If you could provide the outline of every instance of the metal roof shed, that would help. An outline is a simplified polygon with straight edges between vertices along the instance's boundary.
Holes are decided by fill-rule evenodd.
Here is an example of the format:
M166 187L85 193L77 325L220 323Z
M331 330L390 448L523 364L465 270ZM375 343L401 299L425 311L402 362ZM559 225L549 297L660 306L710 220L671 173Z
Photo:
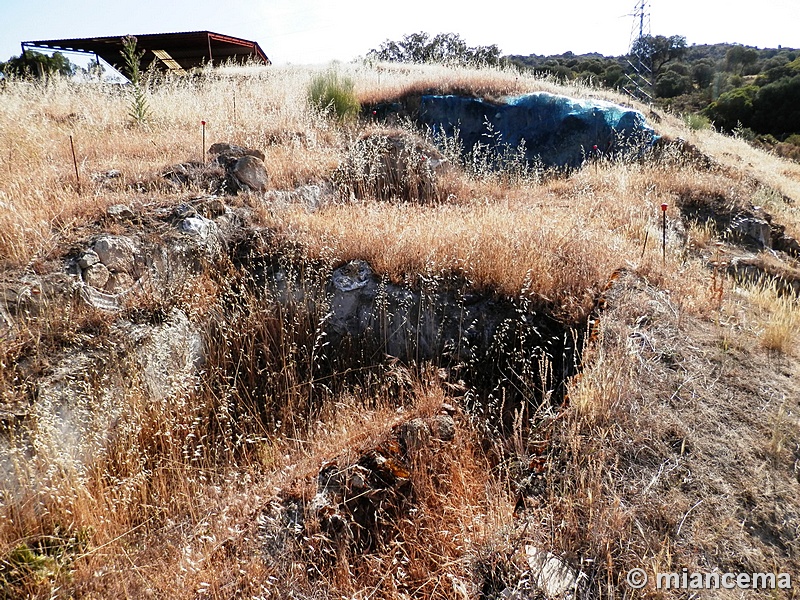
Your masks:
M137 51L145 50L140 63L140 69L145 70L153 66L157 68L181 71L230 60L237 62L243 62L248 59L268 65L272 63L256 42L206 31L137 35ZM123 36L30 41L22 42L22 50L38 48L47 50L91 53L113 66L122 64Z

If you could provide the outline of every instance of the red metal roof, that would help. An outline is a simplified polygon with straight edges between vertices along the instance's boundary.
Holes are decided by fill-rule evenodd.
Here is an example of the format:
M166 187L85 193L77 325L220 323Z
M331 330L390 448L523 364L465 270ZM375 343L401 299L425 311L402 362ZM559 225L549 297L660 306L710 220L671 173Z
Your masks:
M231 60L240 62L248 58L268 64L272 63L256 42L207 31L189 32L136 35L138 51L145 51L140 63L140 68L144 70L152 65L170 68L153 52L158 52L163 58L165 53L184 70L215 63ZM122 36L29 41L22 42L22 49L35 48L92 53L98 56L113 66L122 64Z

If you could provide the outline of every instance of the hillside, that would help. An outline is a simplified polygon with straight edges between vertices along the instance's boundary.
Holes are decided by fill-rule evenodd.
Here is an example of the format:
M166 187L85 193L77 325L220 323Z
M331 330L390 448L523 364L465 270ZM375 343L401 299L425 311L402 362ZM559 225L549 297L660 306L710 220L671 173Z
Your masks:
M148 122L131 122L129 94L115 85L9 81L0 93L0 595L9 598L346 598L371 599L686 598L686 589L656 589L656 573L787 573L800 574L800 436L797 393L800 268L800 166L708 129L694 129L662 110L636 105L661 138L646 151L616 155L595 152L576 168L547 168L512 155L496 161L414 127L413 111L427 92L493 101L535 91L628 104L615 92L555 83L512 70L378 64L338 66L343 88L351 77L362 112L341 119L311 106L307 91L320 72L299 68L229 68L147 83ZM626 580L631 569L644 569L651 581L639 591ZM692 597L737 598L753 592L720 588ZM795 597L789 588L755 592L778 598Z

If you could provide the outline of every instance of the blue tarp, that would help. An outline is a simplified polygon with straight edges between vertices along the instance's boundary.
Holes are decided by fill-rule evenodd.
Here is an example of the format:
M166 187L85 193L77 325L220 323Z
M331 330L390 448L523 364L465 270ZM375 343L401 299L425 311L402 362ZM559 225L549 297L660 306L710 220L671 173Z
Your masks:
M451 95L422 95L418 119L421 124L429 126L437 135L458 136L465 152L471 151L479 144L498 153L519 148L524 139L525 156L529 161L540 160L546 167L578 167L591 157L616 156L622 153L638 153L651 145L658 137L640 112L601 100L581 100L541 92L510 98L501 103L492 103L480 99Z

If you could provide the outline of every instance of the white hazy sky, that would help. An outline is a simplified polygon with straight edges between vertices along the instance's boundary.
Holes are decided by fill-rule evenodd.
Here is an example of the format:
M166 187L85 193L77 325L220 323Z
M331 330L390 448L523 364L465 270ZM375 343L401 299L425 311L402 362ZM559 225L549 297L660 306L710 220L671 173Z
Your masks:
M20 41L66 38L206 30L257 41L275 64L325 63L334 60L349 61L388 39L399 39L405 34L421 31L432 33L456 32L470 45L498 44L504 54L554 54L571 50L577 54L595 51L610 55L625 54L630 43L634 0L495 0L473 4L448 0L407 0L391 2L348 0L140 0L135 2L110 0L0 0L0 61L20 53ZM760 47L800 47L800 0L651 0L652 34L685 36L689 44L733 42Z

